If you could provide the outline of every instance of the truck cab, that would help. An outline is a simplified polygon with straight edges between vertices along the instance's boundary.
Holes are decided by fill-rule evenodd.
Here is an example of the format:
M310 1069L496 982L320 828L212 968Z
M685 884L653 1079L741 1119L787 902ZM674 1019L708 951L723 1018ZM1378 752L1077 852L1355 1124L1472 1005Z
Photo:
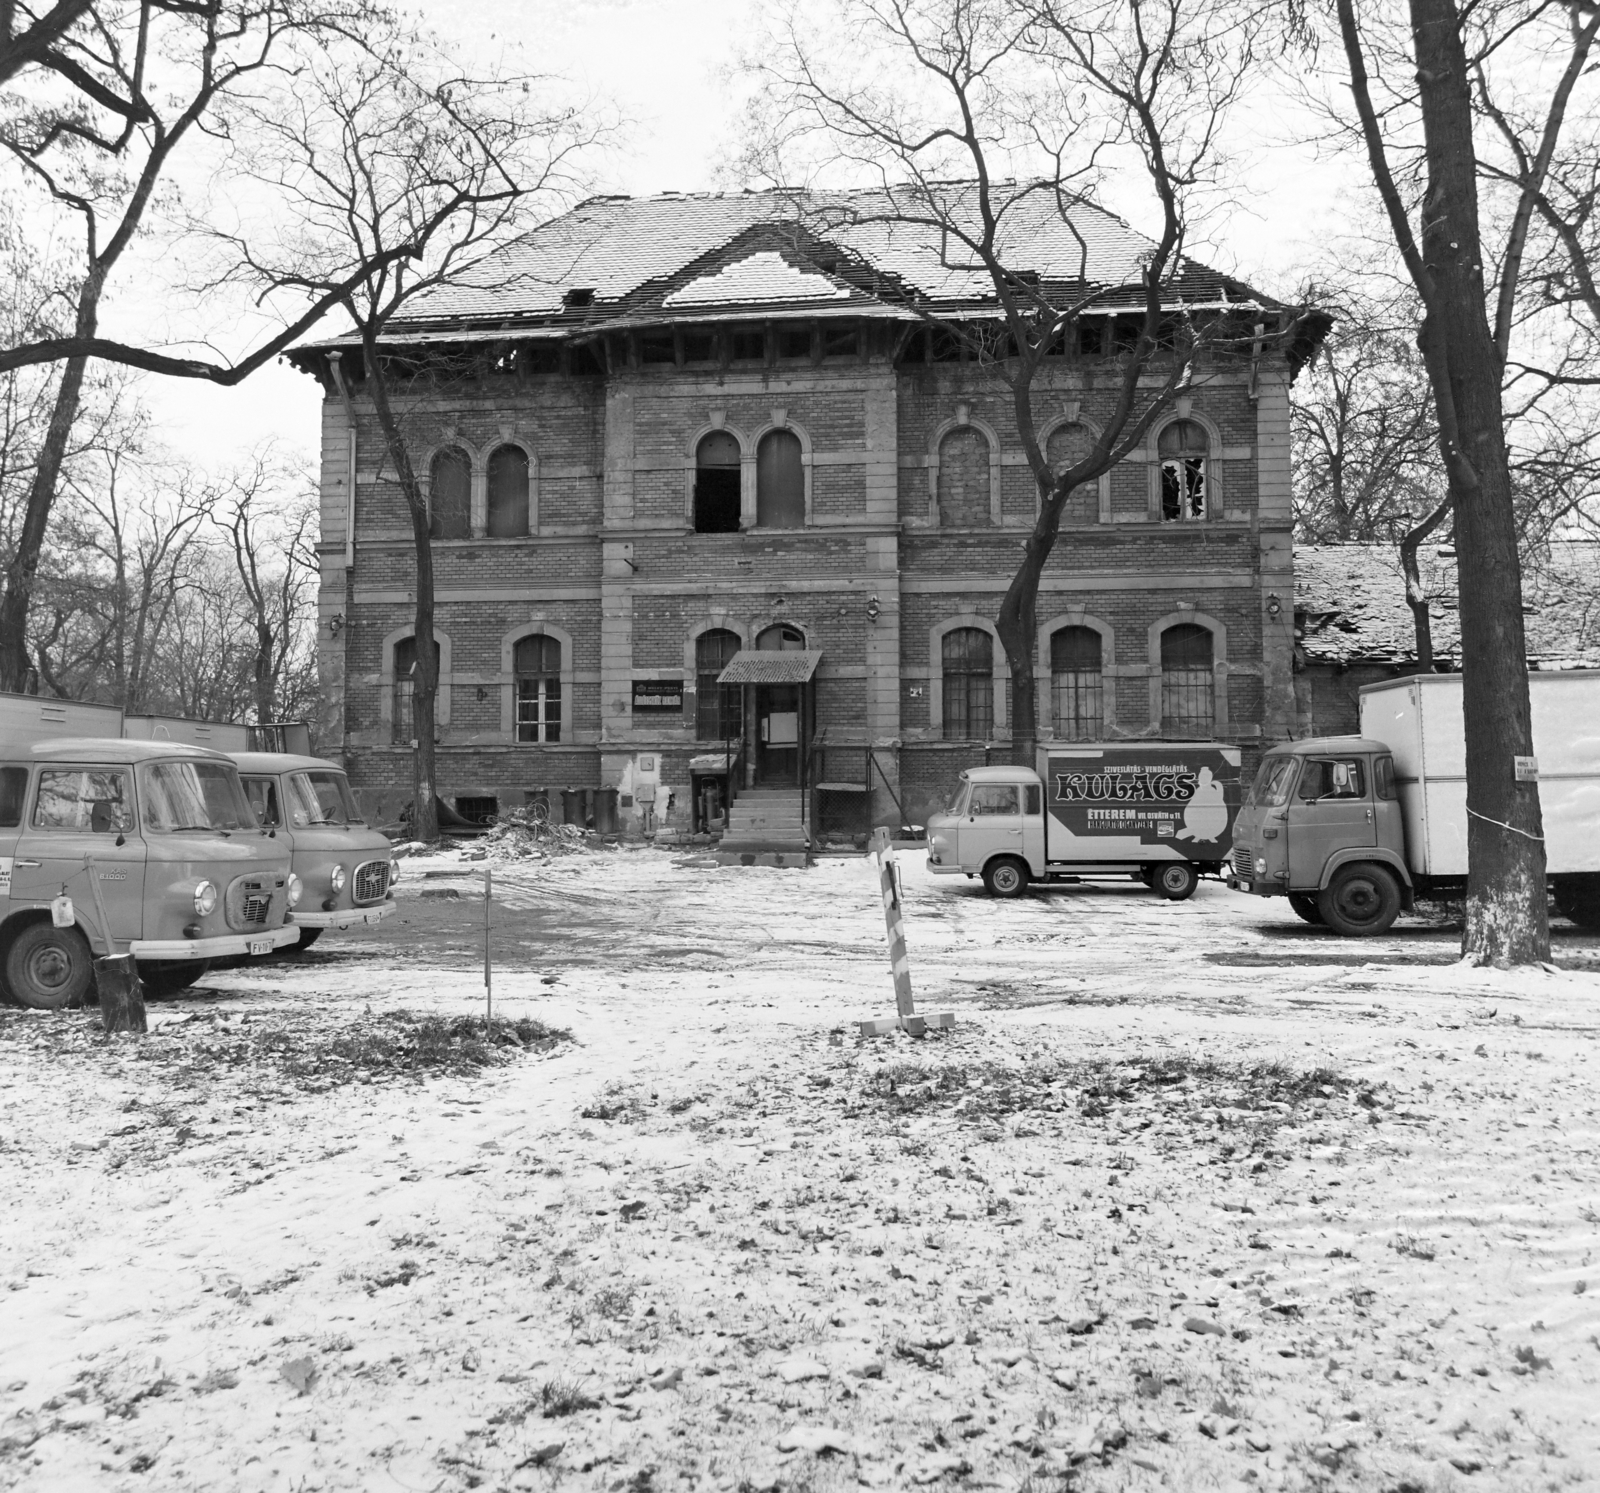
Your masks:
M59 1009L83 1003L93 992L95 956L132 953L144 983L155 993L183 988L204 972L210 960L226 956L264 955L299 939L292 912L300 892L285 847L256 825L232 761L216 751L166 742L71 738L0 747L0 994L31 1008Z
M1353 937L1383 933L1414 899L1393 753L1386 743L1360 735L1309 739L1276 746L1265 754L1235 821L1230 888L1261 896L1287 896L1292 909L1304 920Z
M343 771L336 763L311 756L270 752L232 752L256 819L287 847L306 894L295 918L302 931L297 949L309 948L327 928L340 929L377 922L395 910L391 889L396 874L388 838L365 824Z
M930 816L927 826L929 868L937 874L980 874L990 895L1015 896L1024 892L1030 880L1045 877L1043 786L1037 773L1022 767L989 767L964 770L945 812Z

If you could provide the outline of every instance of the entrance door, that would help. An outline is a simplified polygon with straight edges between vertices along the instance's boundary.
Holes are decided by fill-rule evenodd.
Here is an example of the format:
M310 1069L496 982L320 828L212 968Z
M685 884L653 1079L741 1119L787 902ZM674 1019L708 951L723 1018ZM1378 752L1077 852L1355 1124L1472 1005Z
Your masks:
M122 941L141 937L146 848L134 824L131 766L42 765L38 770L33 809L16 847L12 891L14 900L49 900L65 891L72 898L80 924L98 931L96 904L88 882L85 856L93 855L113 937ZM106 953L97 935L93 940L95 955Z
M799 781L799 737L800 687L795 685L777 685L758 688L757 713L758 737L757 782L766 786L793 786Z
M1291 797L1287 812L1287 829L1291 890L1315 890L1320 886L1322 871L1330 855L1342 848L1372 846L1378 843L1365 759L1353 756L1346 758L1308 758L1303 765L1299 784Z

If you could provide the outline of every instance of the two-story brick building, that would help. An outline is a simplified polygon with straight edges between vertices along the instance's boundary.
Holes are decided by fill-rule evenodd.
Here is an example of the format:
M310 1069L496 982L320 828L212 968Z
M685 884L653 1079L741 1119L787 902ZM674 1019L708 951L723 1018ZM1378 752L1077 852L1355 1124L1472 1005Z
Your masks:
M679 819L716 811L728 788L829 784L816 798L822 826L921 819L964 767L1007 751L1009 676L993 622L1038 504L1003 381L930 320L994 322L995 294L984 273L952 265L935 234L881 222L824 233L797 220L791 197L743 193L595 199L535 232L389 329L385 342L413 457L432 506L440 668L438 775L442 797L505 809L539 788L617 785L627 803L675 792ZM1288 383L1319 327L1289 328L1284 307L1191 261L1170 288L1171 306L1231 316L1242 332L1229 351L1202 356L1189 386L1136 452L1072 503L1042 583L1037 663L1043 734L1060 737L1205 737L1253 745L1289 735L1294 721ZM321 653L326 743L340 745L370 811L388 818L408 799L414 553L404 502L363 387L359 345L334 340L293 354L323 385ZM1040 375L1034 398L1050 459L1067 460L1106 420L1137 316L1143 238L1109 213L1080 202L1069 225L1042 207L1011 249L1012 262L1058 296L1096 292L1076 334Z

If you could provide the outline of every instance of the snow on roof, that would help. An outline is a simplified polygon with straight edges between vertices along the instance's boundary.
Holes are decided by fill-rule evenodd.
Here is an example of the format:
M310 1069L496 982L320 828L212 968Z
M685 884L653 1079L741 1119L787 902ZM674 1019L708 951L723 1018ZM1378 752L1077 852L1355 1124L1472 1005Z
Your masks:
M715 306L738 303L780 302L849 299L851 291L823 274L802 270L787 262L779 252L773 250L754 253L712 274L699 277L663 298L663 307Z
M821 194L780 191L593 198L458 273L452 282L419 296L385 336L425 331L445 337L488 319L507 325L552 319L577 332L691 303L709 308L771 301L781 284L806 286L821 280L840 306L918 303L950 309L996 300L989 274L934 223L903 220L928 211L906 190ZM1141 276L1154 242L1099 205L1079 197L1059 210L1052 194L1041 191L1017 195L1002 220L1001 246L1006 264L1054 291L1097 295L1097 310L1142 306ZM1168 303L1277 310L1279 303L1191 259L1183 259L1169 285ZM938 207L958 219L973 210L973 184L951 183ZM566 303L569 290L592 291L592 298Z
M1416 661L1415 622L1408 606L1397 544L1330 544L1295 546L1295 621L1297 646L1307 663L1353 664L1362 662L1409 663ZM1558 541L1524 571L1523 585L1528 664L1543 669L1600 666L1600 546L1591 541ZM1435 661L1458 667L1460 643L1455 552L1452 546L1424 545L1419 552L1419 570L1429 606Z

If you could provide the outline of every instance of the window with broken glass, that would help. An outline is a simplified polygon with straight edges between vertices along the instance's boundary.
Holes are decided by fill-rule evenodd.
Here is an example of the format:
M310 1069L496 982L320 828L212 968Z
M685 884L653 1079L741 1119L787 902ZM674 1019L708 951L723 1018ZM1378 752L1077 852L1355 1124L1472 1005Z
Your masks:
M1202 520L1208 516L1209 504L1208 438L1203 428L1192 420L1178 420L1169 424L1161 431L1158 442L1161 489L1161 516L1163 521Z

